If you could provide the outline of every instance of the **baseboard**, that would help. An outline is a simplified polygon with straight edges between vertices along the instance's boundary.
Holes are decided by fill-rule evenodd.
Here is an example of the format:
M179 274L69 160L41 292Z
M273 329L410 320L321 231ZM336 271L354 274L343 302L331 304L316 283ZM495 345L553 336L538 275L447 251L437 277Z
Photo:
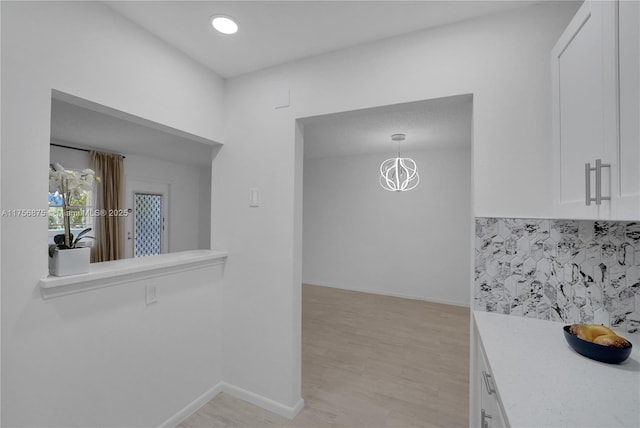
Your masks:
M374 294L379 295L403 298L415 300L419 300L429 302L449 305L469 308L471 306L467 303L459 302L429 297L408 295L406 294L384 291L367 289L363 289L352 287L345 287L333 285L327 285L316 283L310 283L304 282L305 285L312 285L330 288Z
M222 392L251 403L267 410L282 416L288 419L292 419L301 411L304 406L304 401L302 398L292 407L287 406L255 393L251 392L230 384L222 382Z
M289 419L293 419L304 407L304 401L301 397L294 407L287 406L262 396L222 381L221 381L196 399L174 415L158 426L158 428L174 428L197 411L217 395L222 392L226 393L237 398L248 402Z
M190 403L177 413L158 426L158 428L174 428L198 410L223 390L224 382L220 382Z

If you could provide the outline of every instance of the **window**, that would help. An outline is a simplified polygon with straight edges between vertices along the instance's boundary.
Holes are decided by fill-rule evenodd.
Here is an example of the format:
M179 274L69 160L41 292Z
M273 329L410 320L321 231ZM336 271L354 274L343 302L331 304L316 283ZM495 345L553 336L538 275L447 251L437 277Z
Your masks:
M93 191L85 191L80 198L72 198L70 202L70 207L71 213L70 218L71 232L75 235L87 228L91 228L93 224L93 219L91 214L93 205ZM58 234L64 233L63 212L63 203L61 194L57 191L48 193L48 220L49 242L53 244L53 237Z

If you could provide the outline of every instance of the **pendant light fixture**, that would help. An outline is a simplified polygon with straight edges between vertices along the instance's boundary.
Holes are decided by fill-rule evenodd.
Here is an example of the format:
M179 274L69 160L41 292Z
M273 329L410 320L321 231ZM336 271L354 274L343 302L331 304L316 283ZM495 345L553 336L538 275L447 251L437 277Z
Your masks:
M385 190L399 192L408 191L413 189L419 184L419 177L415 161L410 158L404 158L400 156L400 143L406 139L406 134L392 134L391 140L398 143L398 152L397 157L388 159L383 162L380 167L380 184Z

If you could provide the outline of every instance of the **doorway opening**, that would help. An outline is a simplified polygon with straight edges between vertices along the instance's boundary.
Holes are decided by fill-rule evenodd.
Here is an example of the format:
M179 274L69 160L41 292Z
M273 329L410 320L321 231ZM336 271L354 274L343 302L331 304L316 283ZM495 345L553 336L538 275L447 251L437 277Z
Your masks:
M468 401L452 397L469 397L469 286L471 282L472 216L472 95L468 94L298 119L296 149L302 149L298 156L302 213L301 235L302 323L302 386L306 409L329 399L356 400L362 414L347 414L335 417L354 417L361 426L392 414L396 426L414 426L431 420L442 426L468 426ZM400 154L414 160L420 177L418 186L407 192L389 192L380 185L380 164L398 154L398 146L391 141L394 134L406 134ZM368 395L359 393L367 390L394 392ZM337 390L334 383L322 381L331 378L340 384Z

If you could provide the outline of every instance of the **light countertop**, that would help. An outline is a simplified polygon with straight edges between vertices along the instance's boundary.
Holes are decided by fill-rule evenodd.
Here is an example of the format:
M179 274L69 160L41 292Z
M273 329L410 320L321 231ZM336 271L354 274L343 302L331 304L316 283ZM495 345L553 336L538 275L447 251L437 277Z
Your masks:
M474 318L491 371L510 427L640 427L640 336L632 334L618 333L633 343L632 355L622 364L607 364L589 359L575 352L566 342L562 327L567 323L562 323L475 311Z

